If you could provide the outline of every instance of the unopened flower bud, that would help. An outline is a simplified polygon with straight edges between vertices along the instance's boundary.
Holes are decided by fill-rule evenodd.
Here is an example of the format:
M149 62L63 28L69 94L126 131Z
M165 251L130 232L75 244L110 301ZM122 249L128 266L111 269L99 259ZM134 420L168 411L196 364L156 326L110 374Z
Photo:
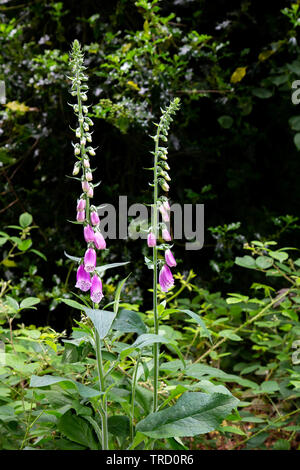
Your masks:
M82 93L81 96L82 101L87 101L87 99L88 99L86 94L84 93Z
M93 228L89 225L88 225L84 227L84 236L86 243L93 242L94 240L94 232Z
M85 219L85 211L83 210L81 210L77 212L76 220L79 222L83 222Z
M83 164L85 168L90 168L90 163L88 158L84 158L83 160Z
M74 149L74 153L75 155L79 155L80 153L80 147L79 146L75 146Z
M85 114L88 113L88 107L87 106L83 106L82 109Z
M82 190L87 193L88 192L90 187L89 183L85 180L82 180Z
M97 213L98 212L92 211L91 214L91 221L92 225L97 226L95 225L99 225L100 221L99 217Z
M156 246L156 238L155 236L151 231L148 235L147 239L147 243L148 247L152 247Z
M93 188L90 184L88 191L87 190L87 195L89 198L93 198Z
M92 181L93 178L92 173L92 172L88 170L87 172L86 170L85 177L87 181Z
M81 132L80 128L77 128L76 131L76 137L79 138L81 137Z
M166 229L168 228L164 228L162 231L162 236L165 241L171 241L171 236L168 230Z
M73 172L71 173L75 176L78 175L81 167L81 163L80 162L76 162L73 168Z
M90 148L89 146L88 151L91 156L95 156L96 155L95 151L91 146Z
M87 145L86 144L86 138L83 136L81 139L80 144L83 146Z
M85 209L86 205L86 200L84 199L79 199L77 205L77 211L83 211Z
M164 199L163 206L165 209L165 210L170 211L170 206L168 200L166 199L165 201Z
M165 222L169 222L170 218L169 220L169 215L164 206L162 205L160 205L159 208L159 210L162 216L163 221Z
M87 142L90 142L88 143L92 142L92 137L90 133L86 133L86 136Z
M160 179L159 182L162 189L167 192L169 191L169 186L167 182L163 179Z
M84 122L83 127L85 131L88 131L89 130L89 126L88 123Z

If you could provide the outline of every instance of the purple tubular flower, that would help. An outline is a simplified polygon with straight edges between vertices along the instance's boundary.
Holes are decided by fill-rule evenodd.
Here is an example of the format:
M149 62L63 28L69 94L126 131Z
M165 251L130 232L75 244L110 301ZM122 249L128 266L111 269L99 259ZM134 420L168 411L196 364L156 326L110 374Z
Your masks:
M159 211L161 212L163 221L165 222L169 222L170 218L169 220L169 215L166 210L164 206L162 205L159 206Z
M88 248L86 251L84 258L84 264L85 270L88 272L93 272L96 266L96 253L94 249L92 248Z
M94 232L93 228L89 225L88 225L84 227L84 236L86 243L93 242L94 240Z
M82 211L78 211L77 213L76 220L79 222L83 222L85 219L85 212L84 210Z
M92 225L97 226L95 225L99 225L100 221L99 217L97 213L98 212L93 211L92 213L91 211L91 221Z
M155 247L156 245L156 239L155 235L151 232L148 234L147 241L148 247Z
M159 274L159 283L161 288L163 292L167 292L174 284L174 279L170 269L165 263Z
M165 252L165 260L168 266L173 267L177 265L176 261L170 249L167 249Z
M80 265L77 271L76 283L75 287L79 288L80 289L85 292L89 290L91 286L91 278L89 273L85 270L83 265Z
M84 211L86 206L86 200L84 199L79 199L77 205L77 211Z
M88 182L89 181L83 180L82 183L82 190L87 193L89 191L90 187L90 186Z
M103 298L102 285L101 279L95 274L92 278L91 285L90 295L91 299L93 302L98 304L101 300Z
M96 231L94 234L94 243L97 249L105 249L106 247L106 243L104 238L100 231Z
M171 241L171 236L169 232L165 227L162 231L162 236L165 241Z

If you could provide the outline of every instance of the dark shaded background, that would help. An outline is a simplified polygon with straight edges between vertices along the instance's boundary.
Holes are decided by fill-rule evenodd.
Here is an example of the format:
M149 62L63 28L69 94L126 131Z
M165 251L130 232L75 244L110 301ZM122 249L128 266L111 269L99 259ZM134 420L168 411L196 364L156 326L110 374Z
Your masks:
M48 261L34 260L45 292L43 316L27 315L26 321L49 323L58 328L68 325L67 313L53 300L73 288L74 273L65 284L69 265L63 254L64 250L75 256L83 250L81 230L66 221L75 217L75 202L80 190L78 183L65 177L72 172L73 162L71 142L74 133L68 128L74 124L68 91L67 61L60 58L69 51L71 42L77 37L86 48L86 62L90 79L90 102L96 106L100 99L110 99L113 104L124 98L131 98L133 118L114 119L112 112L95 119L93 142L98 147L95 176L103 182L97 192L96 204L106 202L117 204L119 195L128 195L128 203L149 202L148 175L144 168L150 166L152 121L159 118L159 108L175 96L181 96L182 105L171 131L169 158L172 179L170 197L176 203L205 203L205 246L201 251L185 252L181 243L175 243L174 251L182 261L177 268L184 273L192 268L197 274L196 282L208 288L225 292L237 290L241 292L248 288L247 271L241 279L233 265L234 256L241 254L244 241L260 238L277 239L282 231L280 243L298 246L298 230L288 230L296 221L289 225L280 217L289 214L297 217L299 212L299 152L293 141L295 131L289 124L289 119L299 113L298 109L291 101L291 83L300 76L300 64L296 22L280 11L294 4L289 1L264 2L258 1L160 1L160 11L149 14L146 9L130 0L110 1L66 1L59 3L34 0L25 7L15 1L0 4L0 19L3 26L0 35L0 77L6 81L8 102L17 101L33 109L25 113L9 112L1 105L1 222L2 227L16 223L20 214L29 211L40 228L33 236L34 246L47 256ZM154 48L158 59L167 64L164 54L172 58L185 45L192 43L188 36L192 31L213 36L209 43L218 45L210 49L200 46L180 58L185 61L182 73L163 72L152 82L148 80L154 64L146 59L138 73L132 72L132 80L148 87L145 96L138 94L116 76L109 75L103 67L108 55L120 50L145 27L145 21L149 22L153 40L168 33L171 39ZM129 300L148 303L151 274L143 265L143 256L146 252L142 241L121 241L108 242L110 251L104 255L105 262L131 260L131 265L119 275L132 272L130 288L127 293ZM159 18L166 17L175 12L167 33L151 25L154 14ZM24 259L16 269L3 269L7 278L18 278L33 261ZM29 294L41 295L42 287L32 280L19 289ZM245 78L233 84L230 78L237 67L247 67ZM232 117L232 126L223 128L218 119L223 115ZM153 120L140 117L142 103L153 115ZM264 60L259 60L259 53L272 50L272 55ZM47 50L57 50L56 59L47 57ZM257 89L268 90L266 98L257 96ZM6 33L9 23L17 33ZM228 230L229 224L238 222L240 226ZM228 227L213 231L208 228L225 225ZM108 32L115 36L113 40L107 41ZM198 90L215 90L206 95ZM98 20L87 20L99 13ZM173 32L178 23L180 33Z

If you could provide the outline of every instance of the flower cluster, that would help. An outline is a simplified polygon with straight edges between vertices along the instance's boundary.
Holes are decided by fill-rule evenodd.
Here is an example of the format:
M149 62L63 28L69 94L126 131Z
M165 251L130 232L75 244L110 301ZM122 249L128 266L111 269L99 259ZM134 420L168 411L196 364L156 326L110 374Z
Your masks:
M90 145L92 138L90 128L93 124L92 120L87 116L88 107L82 103L87 101L87 95L88 87L86 82L89 78L85 75L84 58L79 42L75 40L72 45L71 58L72 77L67 77L72 80L72 84L70 92L72 96L77 97L77 103L71 105L78 120L78 126L74 131L79 142L72 144L74 148L74 154L77 160L73 169L73 176L81 175L78 179L81 181L82 193L77 202L77 214L76 218L77 222L83 224L83 233L87 246L83 261L80 265L77 271L77 278L76 287L80 289L84 292L90 291L91 300L95 303L99 303L103 297L101 280L96 271L96 267L97 257L95 249L100 250L106 248L106 242L100 230L100 220L95 206L91 205L90 200L94 195L93 172L90 166L90 156L95 156L95 149Z
M165 110L162 110L162 115L159 124L157 124L157 131L156 135L152 137L155 142L154 161L154 182L152 186L154 187L154 224L149 230L147 241L149 247L156 247L158 230L160 229L162 238L166 242L171 242L171 236L166 225L170 220L170 204L167 196L164 195L158 196L158 185L167 194L170 188L169 183L171 179L168 173L170 169L167 159L168 151L167 147L161 146L160 141L167 142L167 137L171 122L173 121L172 116L179 108L179 99L175 98ZM164 261L160 270L159 277L159 283L162 291L167 292L174 284L174 279L170 267L175 267L177 263L170 249L167 244L162 244L159 249L164 250ZM157 213L159 210L163 222L157 225Z

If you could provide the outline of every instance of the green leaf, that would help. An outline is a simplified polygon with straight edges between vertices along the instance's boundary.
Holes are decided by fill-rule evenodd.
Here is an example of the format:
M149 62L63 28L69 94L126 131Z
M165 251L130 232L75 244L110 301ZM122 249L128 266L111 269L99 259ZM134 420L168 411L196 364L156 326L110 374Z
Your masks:
M81 304L80 303L75 301L71 299L58 298L57 300L58 300L64 303L69 306L82 311L83 310L87 307L86 306Z
M23 240L17 245L19 250L23 251L27 251L31 246L32 244L32 240L30 239L25 239L27 240Z
M256 88L252 89L252 94L257 97L261 99L266 99L271 97L273 93L269 90L264 88Z
M176 345L175 341L173 341L164 337L160 335L152 334L142 334L137 338L133 344L123 349L120 355L121 359L125 358L129 354L137 349L142 349L146 347L152 346L155 343L160 343Z
M294 140L294 143L298 151L299 149L300 151L300 133L296 133L293 140Z
M259 256L255 261L258 268L263 269L267 269L272 266L273 262L273 261L270 257L264 256Z
M129 419L127 416L121 415L117 415L113 416L108 417L108 426L109 432L113 435L118 436L124 439L125 438L129 435L129 431L130 427L129 424Z
M113 263L100 266L95 269L96 270L98 274L100 274L104 272L109 269L111 269L129 264L129 262L122 262L118 263Z
M139 314L136 312L124 309L122 309L119 314L114 321L112 325L112 329L118 330L118 331L126 333L135 332L141 335L147 332L146 327Z
M98 445L91 428L87 421L79 416L73 415L70 410L59 419L58 423L58 427L59 431L72 441L81 444L90 449L95 450L99 449Z
M227 329L229 330L224 330L219 332L219 336L224 337L230 339L234 341L240 341L243 339L232 331L234 330L231 330Z
M42 253L39 251L35 249L31 249L30 252L32 252L39 256L40 257L44 260L47 261L47 257Z
M40 299L35 297L28 297L21 302L20 307L22 309L29 308L36 304L40 303Z
M244 436L247 434L244 431L239 428L235 426L223 426L218 429L222 432L226 432L240 435Z
M84 307L84 309L83 309L86 314L91 320L99 335L100 339L104 339L108 333L110 329L116 315L116 313L104 310L92 309L91 309Z
M13 298L7 295L5 298L5 304L9 306L15 312L17 312L19 309L19 305L17 301Z
M178 400L174 406L168 408L149 415L137 424L136 430L153 438L164 438L188 436L193 436L210 432L216 429L220 424L237 405L239 400L232 396L217 393L209 394L198 392L185 392Z
M279 390L279 386L277 382L272 380L270 381L266 381L262 383L260 388L263 393L271 393Z
M82 259L83 258L77 257L75 257L68 254L64 251L65 256L73 261L77 263L80 263Z
M26 213L21 214L19 218L19 223L22 228L25 228L31 225L33 219L31 215L32 214Z
M204 332L207 337L212 341L211 335L205 324L204 320L197 314L190 310L186 309L184 310L180 309L179 311L186 314L196 321L203 329Z
M116 314L118 313L120 297L122 288L129 276L126 277L126 278L119 282L118 286L116 290L114 303L113 307L115 315Z
M30 387L35 388L39 388L56 384L70 383L74 387L76 387L80 396L84 398L88 398L99 397L103 393L90 387L82 384L74 380L68 379L64 377L55 376L49 375L40 376L32 375L30 382Z
M256 269L256 265L255 261L251 256L247 255L246 255L242 257L236 257L235 260L235 264L239 265L239 266L251 269Z
M220 125L222 127L226 129L230 128L231 127L233 123L233 119L232 117L227 115L223 115L218 118L218 122Z
M277 251L269 251L269 255L273 258L281 262L285 261L289 257L288 253Z
M294 116L289 119L289 124L292 129L296 131L300 131L300 116L298 115L299 116Z

